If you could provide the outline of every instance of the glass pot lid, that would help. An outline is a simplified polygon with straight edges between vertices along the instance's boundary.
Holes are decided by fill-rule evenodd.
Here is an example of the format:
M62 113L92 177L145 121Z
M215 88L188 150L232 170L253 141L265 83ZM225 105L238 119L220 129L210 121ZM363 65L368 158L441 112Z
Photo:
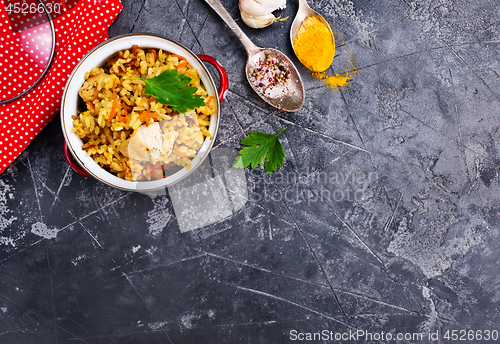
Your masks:
M48 71L55 54L55 32L51 15L58 15L64 10L60 4L45 3L41 0L0 0L0 104L9 102L25 95L38 84Z

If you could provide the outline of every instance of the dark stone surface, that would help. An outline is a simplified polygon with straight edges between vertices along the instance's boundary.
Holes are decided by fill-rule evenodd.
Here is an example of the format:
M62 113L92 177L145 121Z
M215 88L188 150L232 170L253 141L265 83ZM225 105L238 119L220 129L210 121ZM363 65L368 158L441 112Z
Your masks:
M255 130L271 133L287 128L280 137L286 154L285 165L268 177L261 168L244 170L248 199L242 205L234 195L218 194L213 213L217 221L186 232L171 195L128 193L76 174L65 161L59 119L52 121L12 166L0 176L0 344L87 343L295 343L292 333L320 333L324 330L339 335L362 330L370 335L346 342L373 343L465 342L444 340L447 330L483 331L483 341L467 338L467 343L484 342L487 331L500 331L499 121L500 105L500 5L498 1L426 0L388 1L312 0L308 3L326 16L336 34L337 52L329 73L342 72L353 62L357 71L350 84L336 91L320 84L295 58L289 40L289 29L298 5L292 0L280 14L291 19L260 30L247 28L240 19L237 0L222 2L256 45L281 49L297 63L307 90L305 106L297 113L284 113L265 104L250 88L243 73L247 52L232 33L203 0L128 2L110 30L110 36L131 32L151 32L181 42L196 53L212 54L226 67L231 86L221 109L221 124L214 151L240 150L240 139ZM227 184L230 177L221 170L213 173ZM393 340L379 340L380 333L391 334ZM306 342L331 343L336 341L323 338ZM439 341L428 335L439 331Z

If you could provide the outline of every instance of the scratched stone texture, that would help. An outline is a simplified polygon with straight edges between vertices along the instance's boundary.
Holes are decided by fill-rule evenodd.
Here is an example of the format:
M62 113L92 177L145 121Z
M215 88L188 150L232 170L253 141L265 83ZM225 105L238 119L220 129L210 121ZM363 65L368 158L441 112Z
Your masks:
M197 218L190 230L181 234L180 217L194 214L178 212L169 191L166 195L129 193L76 174L65 161L60 123L56 118L0 177L0 344L90 343L170 343L256 343L263 344L298 342L292 333L313 334L325 331L342 335L362 330L373 337L344 338L353 343L432 343L428 336L439 331L441 344L447 330L500 331L500 5L499 1L429 0L308 0L309 4L324 15L336 33L336 56L328 74L341 73L354 66L356 71L349 84L338 90L323 86L294 57L288 32L299 2L290 0L279 15L290 19L261 30L247 28L241 20L237 0L222 0L225 7L257 46L279 48L296 62L306 87L306 101L300 112L286 113L266 105L250 88L244 74L246 51L232 32L203 0L123 0L124 9L110 29L110 36L134 32L155 33L180 42L197 54L208 54L218 59L226 69L231 85L221 108L221 121L214 152L212 177L228 186L236 181L227 174L227 157L214 153L239 151L241 138L255 130L271 133L287 128L280 136L286 156L285 164L268 177L262 168L243 170L244 188L214 193L210 220ZM317 337L307 343L332 343L338 341ZM396 341L397 334L409 334L413 337ZM375 336L389 333L393 340Z

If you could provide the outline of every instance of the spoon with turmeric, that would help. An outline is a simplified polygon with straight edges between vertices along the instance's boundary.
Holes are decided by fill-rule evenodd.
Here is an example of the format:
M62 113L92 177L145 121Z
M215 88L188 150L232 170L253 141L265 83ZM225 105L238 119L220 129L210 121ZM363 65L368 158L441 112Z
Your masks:
M323 72L332 64L335 53L335 41L333 32L329 24L320 14L315 11L307 4L306 0L299 0L299 7L291 27L290 36L292 47L297 57L305 67L314 72Z
M241 42L245 48L247 53L246 72L247 79L254 91L265 101L269 104L279 109L290 112L298 111L303 106L305 95L304 88L300 74L291 60L283 53L278 50L270 48L261 48L257 46L249 39L223 6L219 0L205 0L212 8L225 22Z

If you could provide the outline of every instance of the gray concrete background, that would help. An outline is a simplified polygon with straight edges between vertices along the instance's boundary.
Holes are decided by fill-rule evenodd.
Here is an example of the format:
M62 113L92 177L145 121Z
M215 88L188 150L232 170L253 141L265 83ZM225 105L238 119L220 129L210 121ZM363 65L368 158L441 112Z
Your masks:
M296 60L289 42L289 27L299 4L292 0L280 14L291 19L260 30L245 27L239 16L237 0L223 0L225 6L256 45L281 49L298 65L306 87L306 103L298 113L286 113L268 106L253 93L244 76L245 50L234 35L203 0L123 1L124 9L110 29L110 36L131 32L150 32L181 42L196 53L210 54L224 65L231 81L227 98L222 104L221 125L215 148L241 149L239 141L254 130L272 133L287 128L280 137L287 157L284 166L268 177L261 168L245 170L250 198L240 209L214 223L181 234L170 196L127 193L75 174L64 160L59 120L55 119L0 178L0 343L294 343L293 334L318 333L325 330L332 336L362 331L367 335L347 342L372 343L393 342L406 343L457 342L466 331L468 343L480 343L500 329L499 125L500 93L500 3L496 1L427 0L307 1L331 23L336 35L336 56L328 73L343 72L351 60L357 71L349 85L336 90L323 86ZM457 330L457 340L445 340L452 330ZM318 343L336 342L322 338Z

